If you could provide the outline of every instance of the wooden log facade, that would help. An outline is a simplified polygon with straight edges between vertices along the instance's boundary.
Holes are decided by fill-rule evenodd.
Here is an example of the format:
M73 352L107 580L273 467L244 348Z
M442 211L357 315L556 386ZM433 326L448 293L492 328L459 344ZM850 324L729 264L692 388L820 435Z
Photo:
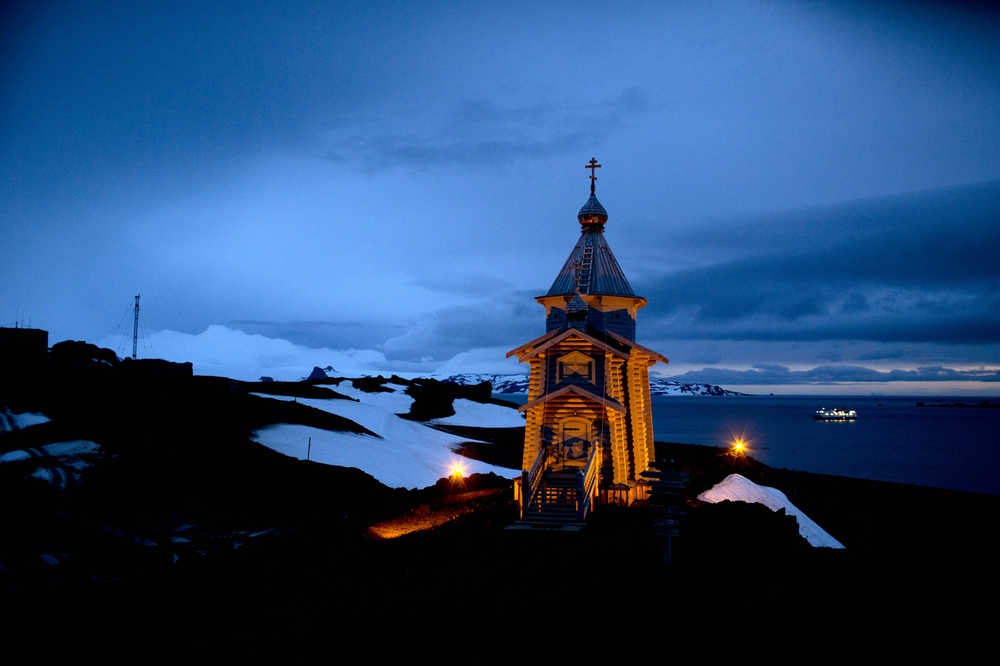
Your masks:
M582 234L548 293L536 299L546 310L546 334L507 353L530 365L528 402L520 408L527 413L522 467L524 482L544 495L545 475L590 477L589 464L598 465L600 501L629 503L645 496L649 483L643 476L654 461L653 431L648 368L658 362L668 362L665 357L634 342L637 313L647 302L634 293L603 235L607 214L591 189L591 195L578 214ZM524 489L520 494L523 515L533 510L539 515L544 514L544 502Z

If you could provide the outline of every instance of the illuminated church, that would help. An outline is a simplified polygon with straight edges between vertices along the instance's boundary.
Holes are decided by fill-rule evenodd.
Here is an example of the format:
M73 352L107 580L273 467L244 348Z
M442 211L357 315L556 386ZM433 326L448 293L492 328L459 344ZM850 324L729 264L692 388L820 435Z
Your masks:
M582 233L547 294L535 298L546 310L546 333L507 353L530 365L529 396L521 410L527 413L521 479L516 491L524 522L564 524L582 523L596 502L630 503L645 496L646 485L641 476L654 460L649 367L667 358L635 342L637 313L648 301L635 294L606 240L604 230L609 215L595 195L597 160L590 160L590 196L577 215Z

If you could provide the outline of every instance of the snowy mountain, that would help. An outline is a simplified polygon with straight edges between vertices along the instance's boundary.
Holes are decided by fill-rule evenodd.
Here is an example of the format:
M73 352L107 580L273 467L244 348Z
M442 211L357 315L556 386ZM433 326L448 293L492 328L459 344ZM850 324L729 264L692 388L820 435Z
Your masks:
M690 383L683 383L659 377L650 377L651 395L656 396L690 395L705 396L737 396L745 394L725 389L717 385Z
M651 396L674 396L678 395L701 396L727 396L746 395L725 389L716 385L704 384L689 384L658 377L650 377ZM490 374L460 374L441 378L442 381L452 382L463 385L477 384L485 381L492 384L494 393L528 393L528 376L517 374L500 375Z
M473 385L488 382L493 386L493 393L528 393L528 376L520 374L499 375L495 374L461 374L440 378L440 381L451 382L461 385Z

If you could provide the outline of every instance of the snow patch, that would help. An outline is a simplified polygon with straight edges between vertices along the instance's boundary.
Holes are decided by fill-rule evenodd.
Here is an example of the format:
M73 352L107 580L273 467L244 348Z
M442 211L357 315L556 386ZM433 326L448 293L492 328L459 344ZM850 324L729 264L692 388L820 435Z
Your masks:
M3 463L21 460L25 460L31 458L32 456L27 450L15 450L1 454L0 455L0 463Z
M305 460L311 437L310 460L327 464L361 469L389 487L421 488L432 485L439 479L448 475L453 464L461 461L468 473L494 473L510 478L516 476L519 472L463 458L452 451L452 447L465 440L416 424L425 430L421 437L386 437L378 439L369 436L343 432L333 432L301 425L275 424L256 431L255 436L260 443L283 454Z
M0 432L11 431L26 428L32 426L48 422L51 420L42 413L35 412L13 413L5 409L0 411Z
M525 421L516 408L507 407L500 405L477 402L460 398L453 401L455 415L443 418L435 419L430 423L483 427L520 427L525 425Z
M38 467L29 477L42 480L59 487L65 487L61 475L58 474L58 470L42 467Z
M56 457L61 456L71 456L97 453L101 451L100 445L95 442L87 440L75 440L71 441L59 442L40 447L47 455Z
M460 444L470 440L436 430L418 422L400 418L397 414L408 412L413 398L401 392L385 392L369 393L352 388L345 381L338 391L358 400L294 398L254 393L261 397L296 402L347 418L375 433L382 438L345 432L334 432L297 424L274 424L257 430L253 435L259 443L283 454L300 459L306 459L311 437L310 460L326 464L359 468L390 487L423 488L448 475L454 463L461 462L467 473L493 473L512 479L520 472L461 457L454 451Z
M12 451L0 454L0 464L31 459L37 461L38 466L27 476L45 481L59 488L64 488L80 479L80 473L92 464L83 456L102 453L101 446L93 441L85 440L73 440L43 445L38 447Z
M838 549L846 548L788 500L787 496L776 488L761 486L738 474L731 474L716 485L698 495L699 500L713 504L724 501L733 501L762 504L773 511L784 509L785 513L795 517L798 524L800 533L813 547L826 547Z

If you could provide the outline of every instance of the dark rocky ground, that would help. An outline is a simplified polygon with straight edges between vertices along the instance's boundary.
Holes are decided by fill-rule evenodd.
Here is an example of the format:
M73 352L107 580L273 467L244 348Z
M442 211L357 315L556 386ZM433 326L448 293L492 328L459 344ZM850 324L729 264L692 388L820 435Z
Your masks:
M735 618L766 622L777 634L802 621L844 636L857 629L958 618L968 626L979 618L975 601L996 598L998 497L781 470L710 447L657 442L657 459L691 475L673 566L663 567L663 540L654 533L651 507L599 507L583 532L572 534L510 532L502 528L517 517L510 493L476 494L510 484L499 477L475 477L415 491L387 488L362 471L293 460L250 442L248 434L262 424L283 421L341 430L353 426L299 404L255 398L250 391L333 398L341 379L259 384L204 377L166 376L171 369L125 370L116 363L93 363L93 350L69 349L35 376L5 386L2 401L16 411L41 408L53 422L0 436L0 453L64 439L92 439L107 452L63 490L25 474L30 461L0 464L0 597L3 601L5 639L53 649L53 636L75 650L135 644L148 657L179 653L194 662L276 656L281 663L311 662L373 629L387 636L428 624L439 627L434 642L460 631L481 636L515 655L518 631L531 630L572 644L581 631L621 623L645 648L655 648L667 629L723 627ZM761 484L774 486L847 547L846 552L811 548L798 535L794 519L753 504L701 505L694 496L734 470ZM439 527L390 540L375 538L368 526L402 515L437 510L465 493L476 496L474 509ZM416 381L407 385L418 397L410 418L445 416L453 397L490 398L482 389ZM469 445L468 454L502 464L518 458L521 429L448 428L454 433L495 443L493 447ZM362 390L378 390L388 379L354 381Z

